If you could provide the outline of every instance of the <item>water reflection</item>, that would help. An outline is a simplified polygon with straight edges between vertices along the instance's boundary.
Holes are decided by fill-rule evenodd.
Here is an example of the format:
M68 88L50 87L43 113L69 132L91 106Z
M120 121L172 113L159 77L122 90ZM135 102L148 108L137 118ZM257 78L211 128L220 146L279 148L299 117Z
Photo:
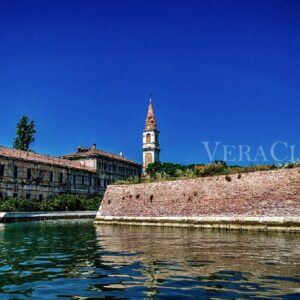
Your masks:
M182 296L187 298L187 293L194 296L224 298L263 297L299 297L300 285L300 271L299 267L300 247L297 236L284 234L269 234L247 233L170 228L149 227L97 226L96 231L98 244L105 248L106 252L102 257L106 264L117 268L121 266L131 266L132 270L140 269L151 292L147 295L157 295L161 291L168 293L174 289L177 296L181 294L178 289L182 290ZM123 282L124 288L132 286L131 282ZM139 265L133 267L138 261Z
M7 224L0 224L0 299L95 299L99 298L114 299L161 299L165 298L234 299L242 298L257 299L299 299L300 275L299 262L300 252L298 235L284 234L263 234L209 231L173 228L114 226L93 226L92 221L55 221Z

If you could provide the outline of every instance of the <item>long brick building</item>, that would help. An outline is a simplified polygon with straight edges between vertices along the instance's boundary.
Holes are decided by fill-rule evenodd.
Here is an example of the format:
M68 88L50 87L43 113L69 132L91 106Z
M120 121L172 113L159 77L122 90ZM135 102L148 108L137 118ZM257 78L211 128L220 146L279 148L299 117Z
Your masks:
M89 148L85 148L79 147L76 153L73 153L60 158L2 147L0 147L0 198L13 197L17 198L38 199L40 200L50 198L55 194L68 193L72 193L88 195L100 195L104 194L107 185L118 179L124 179L141 175L142 169L141 165L127 159L122 156L96 149L96 144Z

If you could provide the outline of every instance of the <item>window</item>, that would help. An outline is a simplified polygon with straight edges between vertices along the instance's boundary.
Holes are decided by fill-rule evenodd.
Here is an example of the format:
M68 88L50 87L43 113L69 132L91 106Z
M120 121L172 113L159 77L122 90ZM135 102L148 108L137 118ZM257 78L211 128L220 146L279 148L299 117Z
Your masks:
M14 193L13 196L13 198L16 198L14 199L18 198L18 194L16 193Z
M39 196L39 201L42 201L43 199L43 195L41 193Z
M74 175L73 178L73 183L75 186L76 182L76 175Z
M81 181L82 185L86 184L85 183L85 178L86 177L82 176Z
M39 176L41 180L44 178L45 170L39 170Z
M100 180L101 179L97 178L95 180L95 185L96 187L100 187Z
M147 167L150 163L154 162L153 161L153 157L151 153L146 153L145 159L145 163Z
M61 185L63 182L63 173L60 173L59 181Z
M5 171L5 165L0 165L0 177L4 177Z
M32 173L32 172L31 168L28 168L27 171L27 179L31 179Z
M107 164L103 164L103 168L105 172L107 169Z
M50 182L53 182L53 176L54 178L52 170L49 175L49 178Z
M26 193L26 198L27 200L31 199L31 194L29 192L27 195Z
M17 179L18 177L18 167L16 166L14 166L13 175L14 173L14 179Z
M146 143L150 143L151 141L151 135L152 134L148 133L146 135Z

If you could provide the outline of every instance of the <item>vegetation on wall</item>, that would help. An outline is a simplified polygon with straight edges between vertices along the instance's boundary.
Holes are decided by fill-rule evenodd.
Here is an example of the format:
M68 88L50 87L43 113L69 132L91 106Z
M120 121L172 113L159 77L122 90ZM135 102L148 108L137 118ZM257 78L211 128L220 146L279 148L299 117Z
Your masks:
M147 168L146 173L151 177L155 177L159 174L164 174L169 177L177 177L184 173L190 171L188 170L193 170L195 165L186 165L188 166L177 164L172 163L168 163L154 162L156 163L149 164Z
M34 136L36 132L35 128L35 124L34 121L30 121L27 116L23 116L17 125L16 137L14 140L13 144L13 148L20 150L27 151L31 151L30 146L35 140Z
M98 197L94 196L86 197L74 194L62 194L54 197L50 199L40 200L20 199L12 198L4 199L0 200L0 211L5 212L16 212L49 211L94 211L98 210L102 199L99 195Z
M123 180L115 182L115 184L141 183L171 180L190 178L204 177L220 175L227 175L226 180L230 182L231 180L229 175L234 174L238 174L238 178L240 179L242 173L246 173L260 171L265 171L283 168L292 168L296 166L300 166L299 163L280 165L265 165L245 166L240 166L236 165L232 166L227 165L225 161L217 161L206 165L202 164L184 165L169 163L156 162L149 165L146 170L146 175L140 178L131 178L127 180Z

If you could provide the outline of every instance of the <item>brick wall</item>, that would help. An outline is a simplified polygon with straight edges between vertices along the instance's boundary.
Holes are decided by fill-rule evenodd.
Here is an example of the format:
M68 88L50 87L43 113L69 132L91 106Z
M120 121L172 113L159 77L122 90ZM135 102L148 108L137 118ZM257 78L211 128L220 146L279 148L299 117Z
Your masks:
M146 184L124 185L117 186L113 185L109 186L101 205L98 216L120 216L143 217L179 217L208 216L212 215L223 216L243 215L252 216L300 216L300 168L294 168L244 174L239 179L237 174L230 176L232 181L227 181L225 176L220 176Z

